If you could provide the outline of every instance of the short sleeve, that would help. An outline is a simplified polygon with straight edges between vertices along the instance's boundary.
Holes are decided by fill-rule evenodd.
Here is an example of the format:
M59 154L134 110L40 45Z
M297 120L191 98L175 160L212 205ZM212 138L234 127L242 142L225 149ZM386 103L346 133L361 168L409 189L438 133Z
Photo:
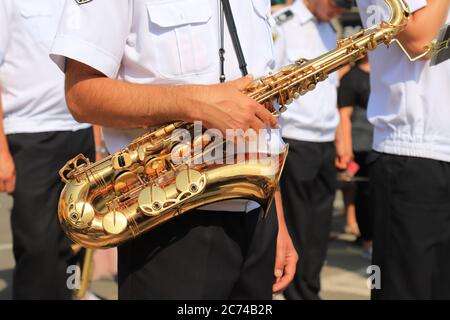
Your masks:
M50 58L65 72L65 59L68 58L81 62L99 71L108 77L115 78L120 67L130 28L130 21L129 14L131 1L127 0L97 0L88 2L84 4L78 4L73 0L66 0L64 11L59 26L58 31L51 49Z
M358 5L360 14L364 27L371 27L381 22L381 20L388 20L391 15L389 8L385 0L357 0ZM423 8L427 5L427 0L406 0L411 13Z
M338 107L340 108L349 106L353 106L354 108L356 101L356 94L355 89L353 85L353 73L354 72L350 71L341 79L339 88L338 89Z
M427 5L427 1L425 0L406 0L406 1L409 6L411 13L413 13L418 10L421 9Z
M9 40L10 30L10 19L12 7L11 9L9 1L5 0L4 1L0 1L0 65L2 64L5 57L6 52Z

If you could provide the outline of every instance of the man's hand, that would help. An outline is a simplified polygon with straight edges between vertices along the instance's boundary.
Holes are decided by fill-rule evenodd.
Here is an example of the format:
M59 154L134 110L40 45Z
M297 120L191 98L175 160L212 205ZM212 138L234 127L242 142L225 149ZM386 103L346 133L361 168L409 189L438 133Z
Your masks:
M335 164L338 169L343 170L347 169L347 168L350 163L354 158L354 156L351 150L340 142L336 141L336 155Z
M336 154L335 165L338 169L343 170L347 169L348 165L354 158L352 143L352 134L351 115L353 111L353 107L346 107L344 108L340 108L339 112L340 116L340 121L338 126L336 130L336 138L335 142Z
M14 192L15 188L16 178L15 166L14 161L9 151L1 151L0 154L0 192L5 192L10 193Z
M261 129L268 127L275 128L278 126L278 120L263 106L240 92L244 89L254 80L250 75L243 78L222 84L206 86L199 86L197 91L198 95L195 99L198 99L200 106L199 114L197 115L198 119L191 120L203 120L206 127L218 129L225 134L226 129L253 129L257 132Z
M294 277L296 271L296 267L298 260L298 256L285 224L279 225L279 230L277 240L276 259L274 272L275 278L275 282L272 289L273 293L278 293L282 291L290 284Z

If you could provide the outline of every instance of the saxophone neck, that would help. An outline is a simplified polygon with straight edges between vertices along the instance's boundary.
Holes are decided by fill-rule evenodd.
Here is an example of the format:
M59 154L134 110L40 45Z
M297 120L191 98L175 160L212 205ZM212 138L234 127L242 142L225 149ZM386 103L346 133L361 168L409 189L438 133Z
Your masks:
M393 26L396 30L396 35L403 31L406 27L408 23L410 15L410 10L408 5L405 0L385 0L385 1L389 7L391 13L391 17L388 23Z

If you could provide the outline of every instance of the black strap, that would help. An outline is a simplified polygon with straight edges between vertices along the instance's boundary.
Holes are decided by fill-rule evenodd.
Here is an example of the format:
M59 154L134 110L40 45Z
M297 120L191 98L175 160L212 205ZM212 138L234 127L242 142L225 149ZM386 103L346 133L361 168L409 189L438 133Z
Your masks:
M233 45L242 75L243 76L248 75L247 66L240 42L235 23L230 5L229 0L221 0L222 4L223 12L225 16ZM225 77L223 69L224 69L223 65L224 61L224 55L225 51L223 47L223 41L222 43L222 47L219 52L221 61L221 74L220 81L223 82L225 81Z

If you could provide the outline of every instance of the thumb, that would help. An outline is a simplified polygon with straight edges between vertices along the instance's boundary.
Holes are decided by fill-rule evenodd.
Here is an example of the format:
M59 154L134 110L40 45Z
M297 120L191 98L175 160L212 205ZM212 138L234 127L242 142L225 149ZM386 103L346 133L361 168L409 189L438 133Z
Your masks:
M285 250L280 248L280 249L277 250L276 257L274 273L275 277L278 279L282 277L284 272L285 259L286 254Z
M247 76L231 81L225 82L228 84L232 86L241 91L242 90L243 90L254 81L252 80L254 79L252 75L247 75Z

